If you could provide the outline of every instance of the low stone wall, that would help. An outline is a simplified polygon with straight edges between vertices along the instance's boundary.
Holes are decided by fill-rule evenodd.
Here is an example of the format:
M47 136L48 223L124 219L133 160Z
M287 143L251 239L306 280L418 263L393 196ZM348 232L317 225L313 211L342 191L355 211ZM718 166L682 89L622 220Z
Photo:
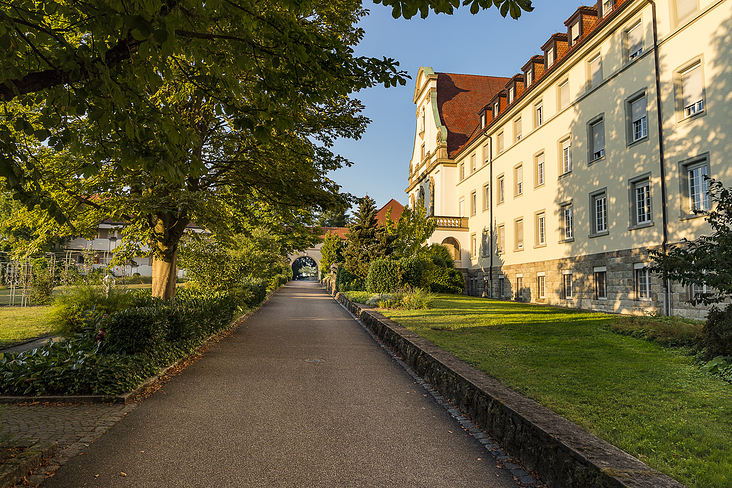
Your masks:
M582 429L573 423L522 395L501 385L498 381L443 350L409 330L387 319L363 305L350 302L342 293L336 293L336 299L391 348L419 375L434 387L451 403L502 446L511 455L521 460L527 470L537 473L542 482L549 488L609 488L621 487L644 488L684 488L682 484L648 466L623 451Z

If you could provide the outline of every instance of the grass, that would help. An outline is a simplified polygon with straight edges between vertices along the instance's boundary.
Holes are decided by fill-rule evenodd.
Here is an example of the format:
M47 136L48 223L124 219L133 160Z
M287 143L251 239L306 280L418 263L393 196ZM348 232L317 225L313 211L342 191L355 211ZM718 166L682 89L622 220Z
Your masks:
M703 373L690 356L678 350L631 336L614 333L609 326L616 318L608 315L524 304L490 301L464 296L438 295L431 310L384 310L380 312L517 390L690 487L699 488L719 488L732 486L732 385Z
M50 306L16 307L6 307L0 307L0 347L3 347L48 334L56 332L55 328L46 320L46 316L50 309Z

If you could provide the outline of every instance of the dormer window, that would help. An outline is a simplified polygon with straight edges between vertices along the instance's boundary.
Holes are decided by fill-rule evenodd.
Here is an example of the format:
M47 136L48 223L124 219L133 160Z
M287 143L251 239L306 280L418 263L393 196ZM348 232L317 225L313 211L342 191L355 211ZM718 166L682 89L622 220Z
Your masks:
M550 47L546 52L547 60L547 68L551 67L554 63L554 47Z
M533 80L533 69L530 69L526 71L525 76L526 83L526 87L528 87L532 84Z
M615 0L602 0L602 16L604 17L608 15L614 8L615 4Z
M481 129L485 127L486 125L486 113L484 112L482 112L480 116L481 125Z
M493 106L493 117L496 118L498 117L499 113L499 109L500 107L499 102L495 102Z
M508 90L508 102L509 104L513 102L514 98L515 90L513 86L511 86Z
M573 45L577 43L579 41L581 34L580 30L581 22L577 21L579 22L574 23L570 28L570 44Z

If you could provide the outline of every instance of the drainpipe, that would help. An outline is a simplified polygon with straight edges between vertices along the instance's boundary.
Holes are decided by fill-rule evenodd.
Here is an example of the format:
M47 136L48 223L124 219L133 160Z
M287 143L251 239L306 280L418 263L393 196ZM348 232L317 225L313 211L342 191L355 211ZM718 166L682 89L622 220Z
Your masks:
M668 222L667 199L666 178L663 129L662 106L660 75L660 66L658 48L657 19L656 5L654 0L646 0L651 4L652 10L653 44L654 53L655 79L657 111L659 142L659 156L661 187L662 209L662 252L665 254L667 250L668 240ZM671 296L670 291L671 285L671 281L664 276L663 283L663 315L671 315Z
M489 298L493 298L493 271L494 251L493 244L494 240L493 203L493 170L492 161L493 157L492 150L492 138L489 137L489 192L489 207L490 211L489 216L490 234L490 257L489 280L490 285Z

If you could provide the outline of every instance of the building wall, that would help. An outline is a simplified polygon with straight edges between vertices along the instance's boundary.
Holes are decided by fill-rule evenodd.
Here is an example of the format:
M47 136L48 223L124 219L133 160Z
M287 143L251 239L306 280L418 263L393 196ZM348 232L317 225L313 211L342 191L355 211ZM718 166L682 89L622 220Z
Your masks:
M731 1L700 0L698 13L679 21L673 0L656 1L662 132L659 131L652 7L649 2L629 0L618 6L614 16L600 21L595 32L572 48L567 57L558 61L478 137L465 146L454 159L457 179L453 187L441 179L439 200L454 201L440 206L457 217L460 199L464 199L470 227L459 235L464 250L470 251L472 235L481 244L483 232L493 233L493 239L477 246L465 267L469 268L467 289L470 294L483 295L485 270L493 266L494 276L502 275L513 284L519 274L527 290L524 298L535 302L619 312L640 312L663 309L662 285L654 274L649 298L637 297L636 269L651 262L646 249L659 247L664 239L663 207L667 210L667 238L671 244L710 232L702 216L690 212L687 172L691 164L705 164L710 176L732 186L732 167L726 157L732 149L729 119L732 85ZM702 72L704 110L687 118L683 112L681 72L698 64ZM646 117L646 135L635 141L632 135L632 104L645 98ZM648 184L651 211L649 222L637 222L637 190L646 180ZM594 299L593 268L607 267L608 300ZM672 290L672 312L683 315L696 315L695 309L684 303L686 292L675 285ZM576 296L569 300L556 293L563 273L571 271L576 282ZM628 50L629 31L640 22L643 51L631 59ZM601 120L604 127L604 156L595 158L592 125ZM596 201L605 195L608 228L597 231ZM572 238L565 238L563 210L571 204L573 219ZM571 141L571 172L563 172L562 142ZM544 273L547 297L539 300L534 289L538 273ZM484 185L489 183L492 213L481 204ZM505 229L505 249L496 252L498 228ZM569 83L569 104L560 105L561 85ZM504 178L505 200L498 201L499 178ZM478 196L477 210L471 215L470 202L474 191ZM601 80L591 72L599 54ZM542 104L542 124L537 122L537 105ZM473 156L479 163L475 172L470 170ZM543 179L538 174L538 162L543 160ZM662 177L666 184L666 200L662 199ZM521 119L521 138L517 139L517 121ZM523 246L517 239L523 225ZM497 293L498 279L494 279L493 296ZM665 157L662 176L661 143ZM461 165L465 168L464 179L459 179ZM497 151L503 137L503 151ZM439 243L443 234L432 238Z

